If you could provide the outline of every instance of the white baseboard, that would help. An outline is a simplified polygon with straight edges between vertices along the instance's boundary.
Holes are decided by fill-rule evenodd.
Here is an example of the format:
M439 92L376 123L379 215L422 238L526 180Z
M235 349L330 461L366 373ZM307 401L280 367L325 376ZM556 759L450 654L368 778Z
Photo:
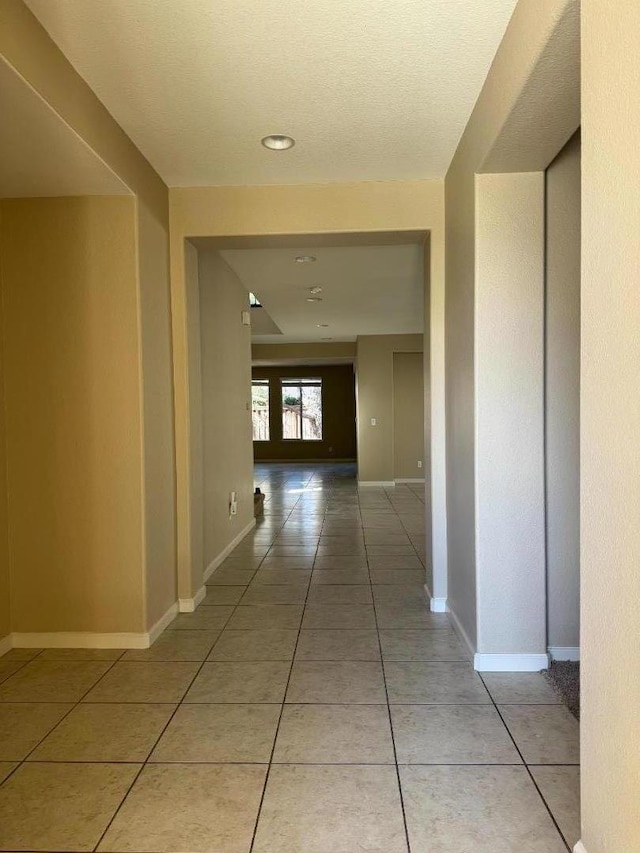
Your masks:
M430 597L430 611L436 613L447 613L447 599L442 597Z
M587 853L586 847L584 845L582 841L578 841L574 847L573 849L573 853Z
M556 661L580 661L580 647L568 647L550 646L548 650L551 660Z
M179 612L194 612L198 606L206 596L206 587L203 585L193 598L180 599L178 600Z
M548 654L493 654L475 653L474 658L474 670L482 672L534 672L549 668Z
M6 654L13 647L12 642L11 635L8 635L0 639L0 656Z
M95 649L146 649L156 640L178 613L178 604L176 601L147 632L24 632L15 632L11 634L10 640L12 648L72 648Z
M447 611L451 619L453 627L459 637L469 653L471 658L473 659L475 652L475 646L471 641L464 628L457 616L454 610L451 609L449 603L447 603Z
M358 487L376 487L391 488L395 487L395 481L368 481L358 480Z
M426 479L422 478L396 478L394 483L401 484L424 484Z
M224 560L256 525L256 520L254 517L248 525L240 531L240 532L206 568L203 577L204 584Z

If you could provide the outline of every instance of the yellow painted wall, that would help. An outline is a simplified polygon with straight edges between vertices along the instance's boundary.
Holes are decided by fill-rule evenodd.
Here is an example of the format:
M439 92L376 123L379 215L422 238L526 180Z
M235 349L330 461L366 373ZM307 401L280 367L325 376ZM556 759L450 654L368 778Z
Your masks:
M134 198L71 198L2 201L1 241L4 342L12 628L15 632L84 631L145 631L144 594L140 392L135 215Z
M424 425L424 376L422 352L393 352L393 364L394 472L394 478L425 479L424 457L425 442ZM423 465L420 469L417 462L422 461Z
M582 840L586 853L630 853L640 850L640 668L637 656L640 645L640 271L640 130L636 106L640 97L640 6L636 0L620 0L613 7L598 0L582 0L582 211L581 366L581 664Z
M10 606L10 570L8 536L8 514L6 484L6 434L4 384L4 349L0 334L0 641L9 634L11 629ZM2 284L2 247L0 242L0 296ZM2 299L0 298L0 330L2 329L3 323ZM0 230L2 226L2 211L0 207Z
M361 482L394 481L393 381L394 365L394 352L422 352L423 335L381 335L376 336L360 336L357 341L357 374L356 385L358 436L358 477ZM373 417L376 421L376 426L370 425Z
M241 325L241 313L248 310L248 295L241 282L217 252L205 251L199 254L199 286L201 363L202 377L203 515L204 568L209 565L253 519L253 447L250 405L251 395L251 351L250 326ZM237 492L238 508L237 515L229 516L229 500L231 491Z

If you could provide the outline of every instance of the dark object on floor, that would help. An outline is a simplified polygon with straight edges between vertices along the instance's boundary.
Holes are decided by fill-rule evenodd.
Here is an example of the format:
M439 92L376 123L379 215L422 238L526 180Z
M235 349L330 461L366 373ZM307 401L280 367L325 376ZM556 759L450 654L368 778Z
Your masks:
M256 518L260 517L264 515L264 503L265 495L261 492L260 488L256 488L254 494L254 517Z
M545 676L560 696L565 704L573 715L578 719L580 718L580 666L579 662L566 661L553 661L549 669L544 672Z

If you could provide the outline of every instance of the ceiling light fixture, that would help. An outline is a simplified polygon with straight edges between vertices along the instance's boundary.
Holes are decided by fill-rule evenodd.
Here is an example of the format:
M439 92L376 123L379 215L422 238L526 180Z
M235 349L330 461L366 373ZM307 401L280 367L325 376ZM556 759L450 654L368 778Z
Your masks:
M323 301L321 297L307 297L306 301L310 303L315 303Z
M261 143L267 149L279 151L290 149L295 145L295 141L292 137L282 134L272 134L262 138Z
M328 326L328 324L320 323L318 324L316 324L318 328L327 328Z
M316 295L314 294L318 294L322 292L322 287L318 286L314 286L314 287L309 288L310 293Z
M322 337L321 340L326 341L330 341L334 339L331 337Z
M305 255L301 256L296 256L294 260L297 263L303 264L306 263L311 263L316 261L316 257L311 255Z

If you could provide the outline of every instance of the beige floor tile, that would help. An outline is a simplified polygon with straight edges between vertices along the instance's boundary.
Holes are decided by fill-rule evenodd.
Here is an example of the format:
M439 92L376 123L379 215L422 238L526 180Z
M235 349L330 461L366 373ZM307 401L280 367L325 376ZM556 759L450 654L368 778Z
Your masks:
M113 664L107 662L62 662L33 660L0 685L0 702L78 702L82 697Z
M380 661L380 652L377 632L373 629L304 630L300 632L296 653L296 660L306 660L335 661L339 660L364 661Z
M43 650L38 648L30 649L32 648L13 648L6 652L0 659L2 662L13 661L29 661L39 656Z
M416 554L414 547L411 545L376 545L370 544L366 546L369 557L386 556L403 556L414 557Z
M337 570L333 569L321 570L315 569L312 574L311 581L311 587L318 585L369 585L370 582L368 569L350 570Z
M370 545L401 545L410 546L411 542L408 536L403 533L390 533L383 530L375 529L366 529L364 535L367 547Z
M410 630L380 629L380 637L383 659L390 661L396 660L449 661L465 661L467 656L461 644L454 633L450 630ZM378 605L375 612L378 613Z
M178 631L167 631L159 637L149 649L135 650L128 650L122 657L122 661L202 661L207 657L219 635L221 631L206 631L202 630L186 631L176 630Z
M391 713L398 763L403 764L520 764L521 760L494 706L472 705L392 705Z
M289 660L293 658L298 632L297 630L268 629L254 630L227 630L223 632L213 648L208 660L219 661L233 661L237 660L260 661L270 661Z
M160 766L146 765L101 843L99 850L127 853L170 853L177 851L201 853L247 853L251 845L252 835L263 789L266 767L234 765L176 765Z
M84 701L91 702L175 703L181 700L200 666L200 662L118 662L96 686L89 692Z
M255 569L246 570L230 569L223 569L220 567L211 575L207 581L207 587L221 585L227 586L234 585L244 585L249 584L255 574Z
M572 850L580 838L581 829L580 822L580 769L576 766L549 766L533 766L529 768L568 845Z
M115 661L123 656L125 649L90 649L50 648L43 650L38 657L38 661Z
M303 604L294 605L241 605L237 606L227 625L227 629L244 630L267 629L298 629L302 620Z
M273 758L275 763L301 764L307 763L324 764L394 764L395 760L387 705L342 705L304 704L300 705L286 705L283 710Z
M254 853L354 853L359 850L371 853L406 853L407 849L400 799L395 768L380 766L320 766L287 765L271 767L253 849Z
M188 703L283 703L291 663L285 661L241 662L221 662L206 662L183 700Z
M111 704L83 704L78 706L68 715L30 756L29 761L126 762L144 762L177 706L166 704Z
M0 762L0 783L4 781L14 769L18 766L18 762Z
M283 570L304 569L309 570L313 567L314 555L308 555L304 556L267 556L262 563L260 569L274 569Z
M149 761L157 763L172 762L218 762L263 763L269 762L281 709L280 704L191 704L180 706L153 752Z
M235 585L233 586L207 586L207 590L206 595L200 606L236 605L239 602L246 589L245 585Z
M491 699L480 678L469 663L447 663L416 661L386 661L384 667L389 703L423 704L491 704Z
M324 662L298 660L294 662L286 698L287 703L317 703L376 704L387 702L382 669L380 662L348 661Z
M370 586L368 584L352 585L316 584L309 589L308 604L371 604L373 600Z
M367 568L367 559L365 554L360 555L342 556L335 556L317 557L314 564L314 569L319 570L355 570Z
M0 683L8 678L24 666L26 662L18 660L6 661L0 658Z
M393 629L414 630L430 630L441 627L451 628L445 614L437 614L429 612L428 608L423 605L419 606L415 605L411 607L405 605L385 602L379 604L376 600L376 587L373 586L377 624L381 630Z
M270 604L304 604L307 593L307 581L301 584L293 585L289 584L259 585L252 584L247 590L241 601L241 605Z
M412 851L416 853L460 853L468 851L477 853L566 853L566 849L524 767L448 767L400 766L400 774L404 806Z
M78 851L92 851L139 770L139 766L134 764L24 764L0 787L0 848L5 850Z
M209 631L222 630L228 622L231 615L234 611L234 606L230 605L213 606L199 607L196 611L189 613L181 613L168 625L167 632L179 631Z
M422 563L415 553L411 556L391 555L375 555L369 554L368 559L370 569L379 570L406 570L415 569L424 570Z
M22 761L72 708L73 704L19 703L5 703L0 705L0 761Z
M397 584L393 585L375 585L371 587L376 604L415 607L421 608L423 612L429 612L429 604L423 584ZM449 627L449 623L445 614L433 614L443 616L442 623Z
M420 584L425 582L425 569L422 567L418 569L370 569L371 584L408 584L413 583Z
M347 629L362 628L375 629L376 625L373 606L365 604L307 604L302 625L304 630L319 629Z
M578 764L580 759L579 740L579 723L564 705L500 705L500 712L527 764Z
M541 673L502 673L498 672L492 673L481 673L485 684L494 701L498 704L561 704L561 699Z
M268 556L271 557L286 557L315 556L316 550L316 544L304 545L296 544L298 545L275 544L269 549Z
M364 541L347 544L328 544L319 546L317 552L317 558L345 556L356 556L361 555L366 556Z
M236 569L243 570L255 569L264 558L264 554L256 555L249 553L236 552L232 554L223 561L220 565L220 570L232 570Z
M280 585L293 586L297 588L297 594L304 593L311 577L311 570L289 570L265 569L257 572L251 584L251 588Z

